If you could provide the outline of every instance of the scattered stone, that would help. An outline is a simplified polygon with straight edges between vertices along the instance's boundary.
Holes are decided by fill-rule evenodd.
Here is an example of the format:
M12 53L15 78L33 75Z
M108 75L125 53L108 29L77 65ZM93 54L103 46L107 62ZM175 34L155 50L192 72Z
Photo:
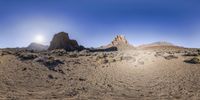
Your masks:
M8 55L10 55L15 54L11 51L7 50L3 50L1 53L1 56Z
M178 57L174 55L169 55L164 57L166 60L177 59Z
M165 54L162 52L155 52L157 53L153 56L157 57L162 56Z
M38 57L36 54L30 53L21 53L20 55L19 53L19 58L22 60L30 60L34 59Z
M52 54L56 54L58 56L62 56L67 53L66 50L62 49L56 49L51 51Z
M89 50L83 49L85 50L83 50L79 52L79 56L90 56L91 55Z
M198 56L198 53L194 52L187 52L187 53L182 56Z
M105 59L103 60L102 61L103 64L109 63L109 60Z
M97 58L102 59L102 58L106 58L107 56L107 54L105 53L101 53L97 55Z
M79 56L76 52L70 52L69 55L69 57L76 58Z
M58 59L56 59L53 57L38 57L40 58L36 58L35 61L41 63L47 67L49 68L47 69L54 70L55 70L55 67L60 64L64 64L64 62Z
M70 97L73 97L79 94L80 93L76 90L74 89L70 91L65 91L67 92L66 95Z
M200 64L200 59L196 57L194 58L192 58L188 60L186 60L183 62L194 64Z

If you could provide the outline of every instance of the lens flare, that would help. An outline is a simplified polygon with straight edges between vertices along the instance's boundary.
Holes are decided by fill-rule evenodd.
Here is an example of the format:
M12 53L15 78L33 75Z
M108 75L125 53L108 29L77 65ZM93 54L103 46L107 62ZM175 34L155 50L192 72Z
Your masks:
M35 41L33 42L39 43L43 43L44 42L44 38L43 35L36 35L35 37Z

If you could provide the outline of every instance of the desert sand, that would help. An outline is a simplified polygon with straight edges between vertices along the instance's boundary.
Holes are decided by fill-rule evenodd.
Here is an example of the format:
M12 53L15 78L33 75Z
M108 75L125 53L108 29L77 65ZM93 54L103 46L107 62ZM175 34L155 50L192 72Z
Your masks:
M0 49L0 96L1 100L7 99L14 100L91 100L136 100L140 99L151 100L159 99L166 100L170 99L193 100L200 99L200 65L198 61L195 62L189 61L193 58L199 58L200 50L194 49L168 47L164 47L138 48L134 50L115 51L107 52L92 52L87 50L68 52L64 50L58 50L39 52L11 49Z

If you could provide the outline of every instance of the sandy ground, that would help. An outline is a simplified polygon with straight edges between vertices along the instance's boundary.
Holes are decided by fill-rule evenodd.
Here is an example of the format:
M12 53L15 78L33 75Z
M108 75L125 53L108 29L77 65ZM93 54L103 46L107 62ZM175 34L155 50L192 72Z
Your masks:
M184 62L184 60L192 58L195 56L182 56L188 52L194 52L192 49L188 50L182 49L178 50L170 49L161 50L159 49L153 50L146 49L148 50L135 50L112 52L83 52L78 53L74 52L58 54L59 53L31 53L39 56L50 56L60 60L64 63L56 65L53 70L41 63L34 60L37 58L26 60L21 60L17 54L10 53L6 54L0 54L0 100L45 100L139 100L137 99L146 100L152 100L159 99L166 100L170 99L191 100L196 100L200 99L200 64L192 64ZM172 57L168 55L174 55Z

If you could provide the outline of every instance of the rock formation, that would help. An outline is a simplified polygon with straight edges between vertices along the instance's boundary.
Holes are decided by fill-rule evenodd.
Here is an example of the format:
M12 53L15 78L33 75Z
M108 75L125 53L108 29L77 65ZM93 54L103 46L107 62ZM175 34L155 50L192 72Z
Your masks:
M116 47L118 51L119 50L123 50L134 49L134 47L128 43L128 42L124 36L122 35L117 35L112 42L108 45L106 46L101 47L103 48L107 48Z
M46 45L44 45L36 43L32 43L25 49L29 50L33 50L40 51L47 50L48 48L48 46Z
M68 35L68 33L62 32L59 33L54 35L54 36L50 44L49 50L60 49L64 49L68 51L70 51L75 50L79 48L79 46L76 40L71 40Z
M115 46L117 45L124 44L128 44L128 42L123 35L117 35L114 39L111 44Z

